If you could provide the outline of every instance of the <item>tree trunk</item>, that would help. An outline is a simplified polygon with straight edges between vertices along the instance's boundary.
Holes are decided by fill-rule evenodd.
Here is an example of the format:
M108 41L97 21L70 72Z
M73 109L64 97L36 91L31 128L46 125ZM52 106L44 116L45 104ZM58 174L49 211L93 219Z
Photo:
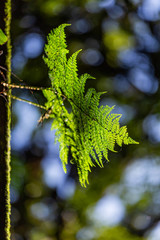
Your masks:
M5 97L6 98L2 97L3 87L0 83L0 239L5 240L10 240L10 214L11 210L10 201L10 132L11 112L10 108L11 106L11 100L9 96ZM11 56L10 33L11 11L11 0L0 0L0 27L6 34L8 39L7 43L2 46L0 46L0 50L3 50L3 54L0 57L0 66L6 67L8 71L4 74L6 78L8 83L10 83L11 69ZM0 82L4 81L2 73L0 74Z

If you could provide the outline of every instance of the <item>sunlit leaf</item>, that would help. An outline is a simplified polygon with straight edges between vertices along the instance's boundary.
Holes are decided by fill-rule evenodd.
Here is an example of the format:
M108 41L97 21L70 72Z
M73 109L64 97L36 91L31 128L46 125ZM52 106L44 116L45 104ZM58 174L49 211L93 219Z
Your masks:
M0 45L2 45L7 41L7 37L6 36L0 28Z

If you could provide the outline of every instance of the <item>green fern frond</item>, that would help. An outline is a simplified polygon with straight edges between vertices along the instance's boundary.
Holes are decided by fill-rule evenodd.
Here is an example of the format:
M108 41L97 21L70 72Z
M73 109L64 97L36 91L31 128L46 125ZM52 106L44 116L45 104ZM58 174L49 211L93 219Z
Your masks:
M115 152L115 144L117 144L121 147L123 143L126 144L137 144L139 143L131 139L128 135L126 126L120 127L119 121L121 116L120 114L110 114L114 107L104 106L99 106L100 97L104 93L97 93L95 89L91 88L86 92L85 89L85 84L88 79L94 79L88 74L78 76L77 61L77 56L80 50L74 53L71 57L67 58L67 52L68 54L64 29L64 28L70 24L63 24L51 32L48 37L48 43L45 47L45 54L44 61L48 66L52 89L43 90L44 95L47 99L46 108L51 110L51 114L50 117L53 118L52 128L56 129L56 136L60 144L60 156L64 171L67 171L66 166L68 163L68 156L70 151L72 158L71 163L76 163L80 184L85 187L88 182L88 173L95 164L97 164L101 167L103 167L103 159L108 160L108 150ZM64 105L65 98L70 103L72 110L70 114Z

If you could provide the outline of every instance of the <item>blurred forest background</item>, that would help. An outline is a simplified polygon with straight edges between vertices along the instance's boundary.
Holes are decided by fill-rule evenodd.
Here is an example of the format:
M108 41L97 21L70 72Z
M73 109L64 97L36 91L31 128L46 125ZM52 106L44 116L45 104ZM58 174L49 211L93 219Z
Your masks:
M131 137L141 143L137 145L124 146L118 153L109 153L110 162L105 164L104 168L93 168L89 177L90 185L86 188L82 188L79 184L75 165L68 165L68 173L64 174L59 157L58 144L54 144L54 131L50 131L51 122L47 120L38 126L37 122L43 112L35 107L22 102L13 101L12 110L12 179L11 190L12 212L12 240L138 240L142 239L153 240L160 240L160 99L160 0L154 0L59 0L12 0L12 23L11 30L13 50L12 67L13 72L23 79L25 85L50 87L47 69L42 58L47 34L54 28L63 23L71 23L71 27L66 27L67 41L70 54L79 49L83 49L78 58L79 74L88 73L97 78L87 81L87 87L95 87L97 91L107 91L100 102L109 106L116 105L115 112L122 113L121 125L126 124ZM44 105L45 100L41 93L18 89L13 91L15 95ZM19 84L23 84L13 77L12 82Z

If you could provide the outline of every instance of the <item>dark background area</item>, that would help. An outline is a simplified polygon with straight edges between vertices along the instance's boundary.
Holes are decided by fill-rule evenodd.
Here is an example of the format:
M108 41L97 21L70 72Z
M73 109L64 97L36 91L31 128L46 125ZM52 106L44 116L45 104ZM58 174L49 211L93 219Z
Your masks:
M71 54L79 49L84 50L79 54L78 61L79 75L86 72L97 78L93 80L88 80L87 87L95 87L97 91L107 91L100 102L104 105L115 106L115 113L122 113L121 125L127 125L130 136L141 143L137 145L123 146L118 153L109 153L110 163L104 162L104 168L94 167L89 177L90 185L83 189L79 184L75 165L69 165L67 175L63 171L59 157L58 144L53 143L55 131L50 131L51 122L47 120L38 126L37 121L43 113L40 109L22 102L13 101L12 109L13 113L12 122L12 179L11 190L12 212L12 240L70 240L74 239L81 240L136 240L141 239L158 240L160 235L160 136L160 91L159 87L160 67L160 0L154 0L115 0L91 1L84 0L80 1L62 0L57 1L51 0L22 1L14 0L12 4L12 23L11 30L13 50L12 69L24 82L19 82L16 78L12 78L13 83L31 86L50 86L47 70L42 58L47 34L54 28L63 23L71 23L71 27L66 27L67 43ZM13 91L15 95L44 105L45 100L40 92L34 92L18 89Z

